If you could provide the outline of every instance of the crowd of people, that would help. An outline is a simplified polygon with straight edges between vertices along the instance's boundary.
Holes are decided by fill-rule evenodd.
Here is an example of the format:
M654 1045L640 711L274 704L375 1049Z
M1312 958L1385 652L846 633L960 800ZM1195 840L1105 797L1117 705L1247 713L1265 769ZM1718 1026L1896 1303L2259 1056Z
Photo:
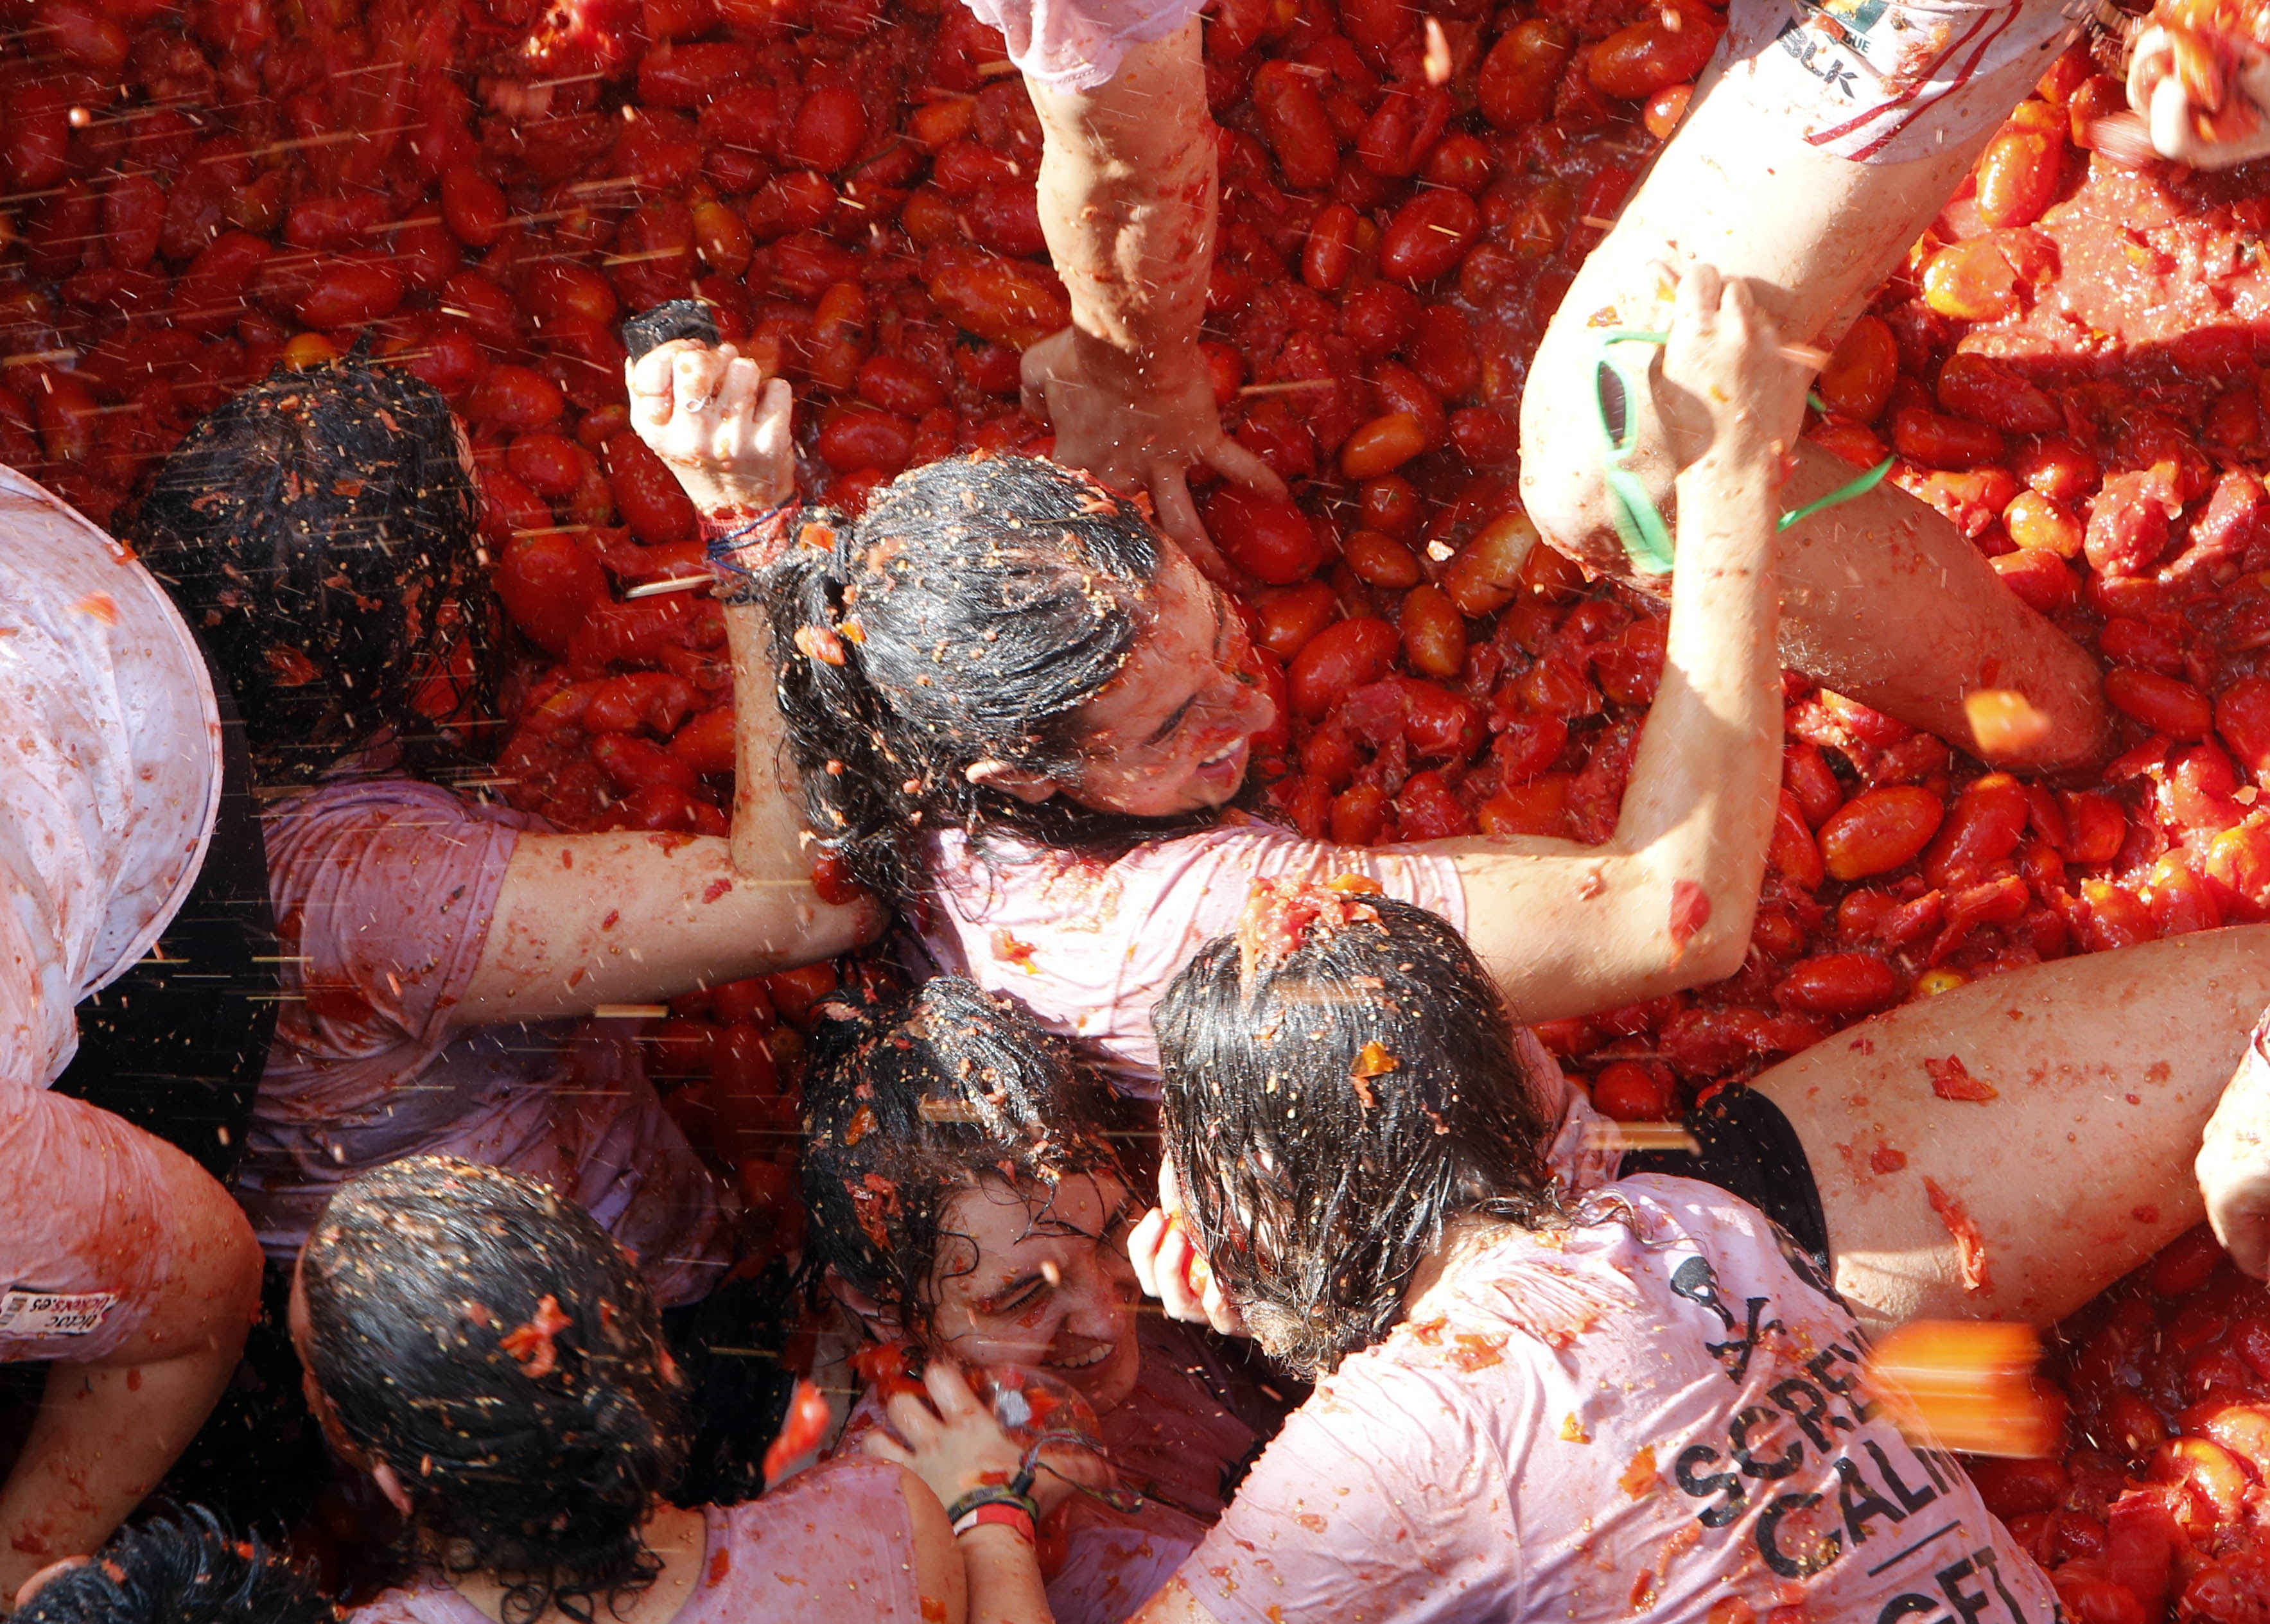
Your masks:
M1734 7L1727 44L1543 340L1523 408L1523 497L1552 545L1668 604L1664 678L1606 842L1470 836L1365 849L1323 843L1238 810L1255 738L1275 722L1226 562L1189 494L1196 471L1282 493L1276 475L1222 433L1198 341L1212 256L1215 167L1193 0L970 0L1007 38L1046 134L1041 216L1074 323L1025 353L1026 407L1055 429L1055 458L952 457L907 471L851 518L797 502L791 389L730 345L673 339L627 367L629 420L700 509L731 655L738 791L725 834L563 834L479 792L502 659L467 442L439 393L360 357L276 374L198 424L115 537L1 469L0 1138L0 1355L39 1376L0 1494L0 1605L48 1621L329 1620L341 1606L274 1539L327 1479L344 1484L392 1565L351 1606L369 1624L618 1620L1236 1620L1927 1615L2039 1621L2058 1598L1950 1457L1895 1427L1863 1368L1872 1336L1916 1317L2057 1320L2205 1218L2247 1273L2270 1273L2270 935L2241 926L2007 972L1903 1009L1710 1097L1682 1148L1631 1148L1528 1030L1730 976L1750 942L1782 775L1783 666L2021 770L2095 762L2107 731L2098 671L1933 510L1888 485L1852 492L1799 436L1811 345L1829 344L1955 188L2004 114L2082 25L2058 4ZM882 944L905 976L832 994L804 1052L801 1267L737 1268L744 1198L695 1153L618 1028L588 1018ZM2261 143L2202 147L2162 41L2142 34L2131 92L2170 157L2236 163ZM2030 1083L1947 1110L1926 1059L1990 1047ZM2011 691L2041 725L1977 737L1968 697ZM1851 1101L1906 1175L1852 1156ZM800 1368L832 1402L823 1425L801 1413ZM815 884L821 852L858 885Z

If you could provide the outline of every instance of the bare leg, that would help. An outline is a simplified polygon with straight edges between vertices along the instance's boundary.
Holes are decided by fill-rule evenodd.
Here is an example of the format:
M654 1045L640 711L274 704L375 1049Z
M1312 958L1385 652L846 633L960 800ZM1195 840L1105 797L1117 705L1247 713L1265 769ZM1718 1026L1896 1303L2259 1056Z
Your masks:
M1599 247L1583 265L1538 350L1522 404L1522 492L1532 518L1559 548L1600 572L1630 578L1602 481L1596 380L1600 329L1660 330L1670 306L1654 264L1710 263L1745 279L1787 338L1832 345L1961 182L1993 125L1926 159L1871 166L1827 155L1760 119L1726 84L1723 60L1700 85L1695 107ZM1977 551L1933 509L1893 487L1879 490L1785 531L1777 566L1783 588L1782 649L1786 662L1836 689L1979 754L1961 700L1982 686L2019 689L2051 723L2044 742L2010 766L2060 766L2092 758L2105 735L2100 672L2086 654L2012 594ZM1652 407L1642 412L1640 444L1626 460L1669 515L1675 461ZM1794 508L1850 480L1856 470L1808 445L1784 501ZM2014 106L2038 69L2021 64L1963 93Z
M2192 1166L2202 1131L2270 996L2270 927L2237 927L2006 972L1858 1025L1765 1073L1755 1084L1789 1116L1806 1150L1822 1197L1838 1287L1865 1318L1984 1317L2046 1324L2070 1312L2204 1216ZM1962 1286L1961 1250L1925 1181L1966 1212L1983 1240L1988 1284L1976 1291ZM1999 1096L1981 1103L1940 1097L1930 1067L1951 1058Z
M37 1418L0 1495L0 1609L31 1575L60 1557L93 1551L152 1488L199 1427L234 1372L258 1300L262 1257L248 1221L219 1183L180 1151L150 1139L163 1171L156 1188L126 1190L102 1204L98 1233L87 1235L88 1255L99 1257L165 1235L172 1265L145 1324L116 1352L89 1362L56 1362ZM34 1109L55 1109L61 1120L48 1126L48 1161L91 1174L97 1162L68 1154L65 1140L96 1156L117 1136L146 1140L139 1131L96 1109L42 1093ZM64 1197L35 1176L23 1176L0 1195L0 1225L23 1204L53 1205Z

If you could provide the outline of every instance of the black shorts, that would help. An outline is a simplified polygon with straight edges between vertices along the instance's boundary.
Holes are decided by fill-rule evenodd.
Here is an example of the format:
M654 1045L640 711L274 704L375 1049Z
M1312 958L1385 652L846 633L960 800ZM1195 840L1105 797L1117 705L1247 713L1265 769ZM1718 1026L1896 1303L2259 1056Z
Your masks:
M1729 1086L1687 1116L1685 1124L1698 1141L1698 1151L1650 1150L1628 1152L1620 1166L1619 1176L1646 1173L1692 1178L1715 1185L1745 1200L1777 1223L1829 1274L1832 1262L1819 1189L1806 1153L1789 1120L1769 1098L1745 1086Z
M79 1050L54 1085L56 1092L97 1105L182 1150L225 1182L242 1146L277 1019L278 963L265 853L244 730L226 681L208 658L221 719L223 768L219 811L195 884L151 953L110 984L77 1005Z

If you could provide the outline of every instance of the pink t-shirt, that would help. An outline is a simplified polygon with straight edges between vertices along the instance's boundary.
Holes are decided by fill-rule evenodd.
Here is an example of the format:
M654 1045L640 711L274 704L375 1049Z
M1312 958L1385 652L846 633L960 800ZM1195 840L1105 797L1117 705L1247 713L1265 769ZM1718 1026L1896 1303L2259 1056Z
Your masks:
M590 1212L637 1256L644 1279L664 1305L704 1296L730 1265L729 1198L662 1107L642 1069L630 1023L597 1020L466 1027L454 1015L478 965L508 864L529 819L407 777L355 775L335 779L271 811L266 826L271 886L286 958L278 1027L238 1175L239 1194L271 1259L291 1260L338 1185L365 1171L412 1154L447 1154L539 1177Z
M1277 1624L1277 1620L1537 1620L1701 1624L1737 1597L1760 1619L1783 1605L1820 1620L1965 1619L1971 1624L2051 1624L2057 1602L2047 1579L1995 1521L1951 1458L1910 1446L1879 1413L1859 1365L1866 1346L1851 1313L1815 1286L1816 1272L1754 1208L1695 1181L1644 1175L1604 1187L1576 1205L1575 1227L1560 1234L1512 1233L1451 1274L1443 1312L1345 1361L1285 1427L1179 1577L1223 1624Z
M1269 877L1321 881L1344 872L1367 875L1391 896L1435 911L1463 933L1467 917L1462 882L1453 860L1413 849L1342 847L1315 842L1275 826L1247 821L1141 845L1109 863L1002 842L988 853L975 852L958 830L936 837L931 871L935 879L923 942L940 969L961 973L990 990L1020 998L1045 1027L1083 1041L1122 1093L1157 1099L1157 1053L1150 1012L1166 988L1205 941L1235 931L1257 880Z
M1129 45L1155 42L1173 33L1200 14L1205 0L967 0L973 15L1004 35L1010 57L1028 80L1058 92L1092 89L1115 76Z
M0 1359L85 1361L115 1353L141 1326L172 1265L161 1170L152 1140L105 1111L45 1091L77 1052L76 1003L124 972L153 945L196 879L221 787L219 718L208 673L186 627L156 582L108 537L53 495L11 470L0 468L0 1162L9 1172L0 1205Z
M848 1460L805 1472L759 1498L733 1507L703 1507L707 1528L701 1581L671 1624L837 1624L851 1620L923 1624L925 1618L915 1570L911 1521L896 1465ZM439 1575L428 1572L410 1587L390 1590L350 1614L350 1624L493 1624Z
M1140 1509L1124 1514L1082 1498L1072 1502L1065 1563L1046 1585L1054 1624L1121 1624L1171 1577L1224 1507L1223 1476L1245 1461L1282 1419L1282 1407L1219 1354L1208 1334L1153 1314L1141 1317L1137 1331L1141 1356L1136 1387L1125 1400L1098 1418L1102 1439L1124 1487L1145 1496ZM855 1406L830 1456L835 1460L861 1459L859 1440L871 1428L889 1425L872 1387Z

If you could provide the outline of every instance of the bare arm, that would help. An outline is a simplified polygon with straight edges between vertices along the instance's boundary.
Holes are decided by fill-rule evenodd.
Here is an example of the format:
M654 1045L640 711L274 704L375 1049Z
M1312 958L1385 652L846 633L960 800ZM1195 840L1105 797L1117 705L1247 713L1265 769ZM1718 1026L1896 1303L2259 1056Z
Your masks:
M786 727L778 709L768 616L756 603L731 603L723 607L735 693L736 787L730 839L735 869L754 879L790 882L810 878L810 841L797 798L795 768L786 752Z
M33 1574L58 1558L93 1552L145 1497L194 1435L234 1373L258 1301L262 1257L247 1220L221 1186L188 1157L92 1106L41 1091L28 1108L54 1118L41 1131L48 1166L93 1168L116 1154L104 1149L126 1136L148 1141L160 1162L160 1183L150 1190L125 1190L103 1205L103 1233L88 1240L89 1250L127 1251L161 1231L168 1236L174 1262L147 1322L112 1355L93 1361L54 1363L33 1426L0 1492L0 1612ZM63 1198L29 1169L20 1169L0 1200L0 1225L11 1202L52 1203ZM66 1154L65 1140L83 1142Z
M1200 25L1195 20L1161 41L1131 47L1111 81L1089 92L1030 91L1046 142L1038 184L1042 226L1072 304L1073 325L1027 352L1024 370L1027 407L1057 428L1057 457L1124 489L1148 489L1163 527L1211 567L1216 562L1190 500L1183 473L1205 463L1233 479L1280 495L1284 486L1257 457L1224 435L1198 341L1213 260L1218 160L1205 98Z
M1134 1616L1133 1624L1219 1624L1219 1620L1190 1591L1178 1576L1168 1583Z
M753 879L735 865L726 839L664 834L523 835L509 862L477 968L451 1021L461 1027L585 1014L602 1004L647 1004L695 988L785 969L844 953L872 938L881 925L880 909L866 900L839 906L822 901L805 874L794 879Z
M678 478L712 535L729 533L765 510L794 500L797 494L791 437L793 399L785 380L764 377L760 368L727 344L712 349L682 339L662 346L625 368L634 428ZM734 676L737 768L735 805L730 837L736 870L753 879L793 881L809 877L808 841L784 748L785 728L776 706L768 619L756 603L728 602L723 609Z
M940 1502L949 1506L982 1485L1008 1483L1021 1465L1022 1451L974 1396L958 1367L933 1362L924 1375L930 1402L905 1393L888 1401L891 1425L907 1442L903 1445L879 1428L861 1441L865 1453L897 1463L926 1483ZM983 1524L954 1537L968 1578L968 1624L1050 1624L1052 1618L1034 1544L1021 1531L999 1524ZM1072 1492L1067 1479L1044 1468L1031 1489L1043 1513ZM1085 1453L1061 1461L1065 1470L1090 1480L1109 1469Z
M1796 439L1804 377L1777 355L1776 334L1740 283L1725 286L1709 266L1688 271L1663 367L1684 436L1707 447L1678 477L1677 569L1664 671L1613 839L1597 849L1553 840L1445 842L1433 847L1458 858L1469 903L1468 937L1524 1022L1586 1014L1730 975L1741 965L1762 882L1779 775L1782 708L1773 552L1781 455Z
M901 1466L901 1491L909 1510L915 1571L923 1619L929 1624L963 1624L968 1616L969 1591L964 1564L943 1508L927 1485L913 1472Z
M508 865L476 974L452 1019L464 1026L584 1013L600 1004L638 1003L833 956L872 939L883 923L872 902L830 905L812 886L804 827L783 771L782 738L763 613L756 604L731 604L724 611L735 676L737 788L729 838L655 834L533 835L522 838ZM713 350L682 340L659 348L625 369L634 424L712 523L764 509L794 496L789 389L725 345Z

